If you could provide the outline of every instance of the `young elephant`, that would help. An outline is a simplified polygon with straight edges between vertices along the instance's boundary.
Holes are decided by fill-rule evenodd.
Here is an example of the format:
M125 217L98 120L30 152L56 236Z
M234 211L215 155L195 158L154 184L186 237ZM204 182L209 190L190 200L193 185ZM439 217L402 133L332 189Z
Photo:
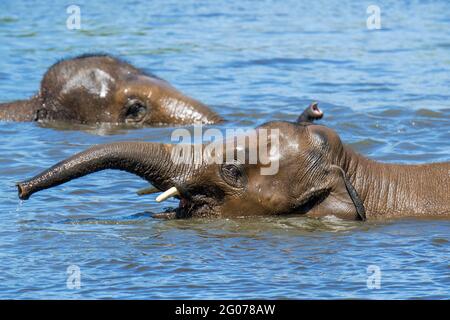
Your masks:
M278 132L277 138L271 134L265 145L257 143L242 149L236 147L235 138L216 149L217 143L194 148L198 152L185 153L184 162L173 156L180 153L179 146L158 143L126 142L98 145L61 162L31 179L18 184L19 197L26 200L34 193L104 169L118 169L133 173L149 181L157 190L166 191L157 198L158 202L174 196L180 199L179 207L173 212L166 215L180 218L206 216L225 216L303 214L313 216L335 215L342 218L363 220L383 217L422 216L450 216L450 162L418 165L404 165L380 163L368 159L343 144L335 131L327 127L303 122L299 123L277 121L264 124L255 130L258 141L263 141L267 132ZM248 162L252 150L260 151L266 146L269 154L253 163ZM221 164L210 160L223 158L230 144L233 148L231 160ZM262 169L276 168L271 174L263 173ZM197 159L201 152L203 157L201 162L195 163L192 159ZM244 150L245 158L236 156Z
M84 55L73 59L61 61L50 67L43 78L39 93L28 100L23 100L0 104L0 120L19 121L42 121L55 120L86 124L101 123L124 123L138 125L166 125L189 124L199 122L206 124L217 123L224 120L205 105L198 101L185 95L160 78L142 71L129 64L118 59L107 55Z

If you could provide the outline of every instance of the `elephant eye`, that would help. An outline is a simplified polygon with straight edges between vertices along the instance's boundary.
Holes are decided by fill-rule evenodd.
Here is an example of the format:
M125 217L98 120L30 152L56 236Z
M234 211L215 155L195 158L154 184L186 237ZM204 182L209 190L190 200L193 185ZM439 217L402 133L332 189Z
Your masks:
M223 164L221 167L220 172L221 176L225 181L227 183L232 186L237 188L241 188L245 186L247 183L247 177L245 172L240 164L236 163L231 163L233 164Z
M147 107L141 101L136 99L131 99L133 100L129 100L126 106L125 121L128 123L138 122L142 120L143 120L147 113Z

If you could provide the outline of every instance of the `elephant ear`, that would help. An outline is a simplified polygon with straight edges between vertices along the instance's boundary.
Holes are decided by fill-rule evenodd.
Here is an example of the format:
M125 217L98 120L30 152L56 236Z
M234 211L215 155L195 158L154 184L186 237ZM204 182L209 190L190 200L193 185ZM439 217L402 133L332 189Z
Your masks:
M330 176L327 183L326 189L328 190L328 194L320 204L314 210L321 215L326 214L332 214L341 217L347 217L351 216L355 217L359 220L366 221L366 214L363 202L342 168L338 166L332 165L330 169Z
M353 186L350 181L347 177L344 171L341 167L334 165L332 165L332 170L337 170L343 179L339 179L344 182L345 188L353 204L357 214L360 220L365 221L366 219L366 214L364 205L359 195L356 190ZM339 188L341 189L342 188L341 184L339 184Z

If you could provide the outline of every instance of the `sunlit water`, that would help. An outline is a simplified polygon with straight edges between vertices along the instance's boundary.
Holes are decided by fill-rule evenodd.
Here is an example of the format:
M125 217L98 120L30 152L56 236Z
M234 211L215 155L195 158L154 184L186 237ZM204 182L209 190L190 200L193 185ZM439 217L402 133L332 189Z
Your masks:
M58 59L82 53L100 51L115 54L166 79L184 92L210 105L230 121L220 127L251 127L272 119L293 120L310 101L317 99L326 114L323 123L337 130L343 140L365 155L387 162L415 163L450 160L450 2L377 1L382 13L382 31L366 30L366 8L372 2L316 1L302 4L297 1L210 1L133 1L123 4L106 1L76 1L81 6L82 31L66 30L66 5L55 1L0 2L0 102L35 94L44 71ZM156 204L154 196L138 197L135 190L146 186L145 182L129 174L115 171L104 171L40 193L23 203L18 200L14 183L35 174L62 159L93 144L124 140L169 141L172 128L121 129L104 126L96 128L44 127L31 123L0 123L0 298L378 298L448 298L450 291L450 220L411 220L363 222L345 222L330 216L321 220L292 217L159 221L151 215L177 203ZM367 288L368 268L371 264L381 269L381 286L378 290ZM79 266L81 273L81 289L69 289L67 268L72 265Z

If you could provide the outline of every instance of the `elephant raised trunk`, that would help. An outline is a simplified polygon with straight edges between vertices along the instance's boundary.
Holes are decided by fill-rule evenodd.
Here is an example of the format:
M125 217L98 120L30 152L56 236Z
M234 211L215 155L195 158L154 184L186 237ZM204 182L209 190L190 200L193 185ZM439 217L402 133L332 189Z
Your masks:
M150 182L159 190L165 190L177 184L181 183L191 175L193 167L189 164L177 163L172 161L171 156L172 146L162 144L139 142L119 142L108 144L94 146L67 159L58 163L34 177L30 179L17 184L20 199L28 199L33 193L62 184L71 180L99 171L107 169L116 169L126 171L137 175Z

